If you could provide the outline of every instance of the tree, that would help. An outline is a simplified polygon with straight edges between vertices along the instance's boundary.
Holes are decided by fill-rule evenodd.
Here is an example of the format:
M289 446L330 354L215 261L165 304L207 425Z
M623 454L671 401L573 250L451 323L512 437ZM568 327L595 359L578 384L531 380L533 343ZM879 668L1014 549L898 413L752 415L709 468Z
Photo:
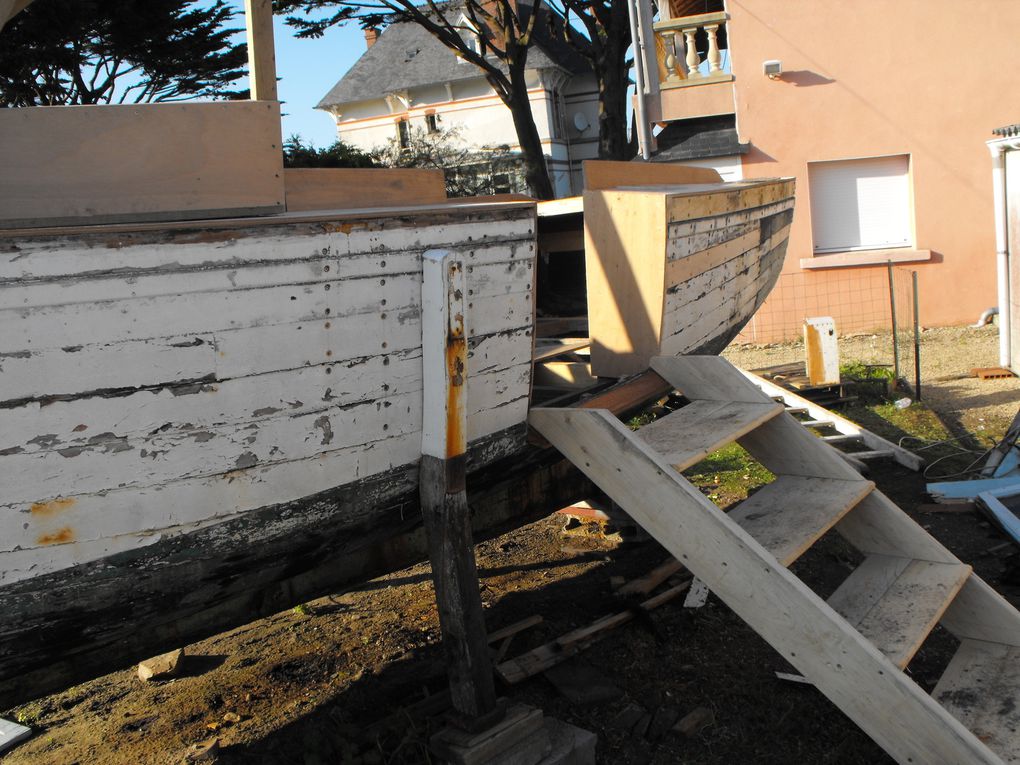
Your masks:
M404 142L392 137L386 146L374 152L382 164L391 167L409 167L443 169L448 197L461 197L485 195L524 190L521 175L521 154L510 151L507 145L485 147L480 150L467 148L457 127L426 132L421 126L410 129Z
M291 135L283 143L284 166L292 168L313 168L317 167L334 168L369 168L382 166L376 156L338 140L328 147L320 149L304 143L300 135Z
M246 45L231 43L231 36L239 30L228 25L237 13L223 0L37 0L0 30L0 106L161 102L183 100L198 97L239 97L243 94L228 89L246 72Z
M626 55L632 41L627 0L561 0L565 19L564 30L572 29L570 21L572 13L585 28L589 45L578 47L578 51L589 60L595 73L599 89L599 157L603 159L624 160L632 158L635 153L635 143L627 139L627 115L630 62Z
M521 151L526 180L533 196L549 200L554 194L539 135L531 110L526 77L527 58L538 22L555 25L556 21L541 0L534 6L516 3L511 0L456 0L438 5L432 0L418 7L412 0L275 0L276 12L303 11L305 17L289 16L286 22L298 29L298 37L320 37L328 27L356 18L367 28L397 21L408 21L420 25L460 57L479 68L497 95L510 110ZM336 8L335 12L324 17L314 17L325 8Z

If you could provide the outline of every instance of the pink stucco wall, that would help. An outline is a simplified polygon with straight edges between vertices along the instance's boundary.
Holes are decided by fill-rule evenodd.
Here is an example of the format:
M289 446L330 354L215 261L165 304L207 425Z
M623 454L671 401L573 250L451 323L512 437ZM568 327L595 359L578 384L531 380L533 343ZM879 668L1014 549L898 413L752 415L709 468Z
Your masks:
M753 148L743 159L745 177L796 176L799 196L782 285L796 280L823 295L837 284L875 280L877 268L844 268L786 276L800 272L799 259L812 257L811 217L807 162L896 154L910 155L916 247L933 251L932 261L909 266L919 271L922 323L929 326L973 322L982 310L996 303L991 167L986 143L995 127L1020 121L1020 3L1012 0L778 0L727 0L738 132ZM780 58L785 74L776 82L762 75L762 61ZM762 328L778 301L767 303L757 323ZM805 317L825 307L804 304ZM783 311L798 313L787 299Z

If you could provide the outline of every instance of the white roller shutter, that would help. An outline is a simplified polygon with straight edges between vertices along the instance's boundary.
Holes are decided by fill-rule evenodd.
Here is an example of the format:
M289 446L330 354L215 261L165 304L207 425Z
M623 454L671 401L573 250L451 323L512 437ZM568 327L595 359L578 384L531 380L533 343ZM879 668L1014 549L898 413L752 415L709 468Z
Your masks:
M824 252L909 246L911 241L909 177L907 155L892 156L840 161L809 163L809 180L814 251Z

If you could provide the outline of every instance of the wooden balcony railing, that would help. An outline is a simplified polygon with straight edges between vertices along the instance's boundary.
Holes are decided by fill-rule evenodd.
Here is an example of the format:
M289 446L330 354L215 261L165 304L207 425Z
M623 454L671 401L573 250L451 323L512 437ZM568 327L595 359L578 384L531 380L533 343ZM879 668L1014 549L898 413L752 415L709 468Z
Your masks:
M729 81L733 79L729 72L728 59L724 62L719 40L720 32L729 17L724 11L663 20L652 24L655 34L660 84L660 88L684 87ZM699 43L706 52L703 59L699 51Z

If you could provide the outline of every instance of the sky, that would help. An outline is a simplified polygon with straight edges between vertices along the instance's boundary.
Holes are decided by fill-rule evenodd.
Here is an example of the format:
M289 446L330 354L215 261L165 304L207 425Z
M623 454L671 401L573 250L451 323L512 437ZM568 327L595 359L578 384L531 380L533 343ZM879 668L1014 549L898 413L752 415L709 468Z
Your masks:
M356 22L350 22L340 27L331 28L321 39L296 39L292 28L286 25L283 17L275 17L274 24L279 99L283 102L283 138L298 134L306 142L321 148L330 145L336 140L335 122L327 113L314 109L315 105L354 63L366 49L363 33ZM241 12L234 20L243 27L243 0L229 0ZM239 87L248 87L246 82Z

